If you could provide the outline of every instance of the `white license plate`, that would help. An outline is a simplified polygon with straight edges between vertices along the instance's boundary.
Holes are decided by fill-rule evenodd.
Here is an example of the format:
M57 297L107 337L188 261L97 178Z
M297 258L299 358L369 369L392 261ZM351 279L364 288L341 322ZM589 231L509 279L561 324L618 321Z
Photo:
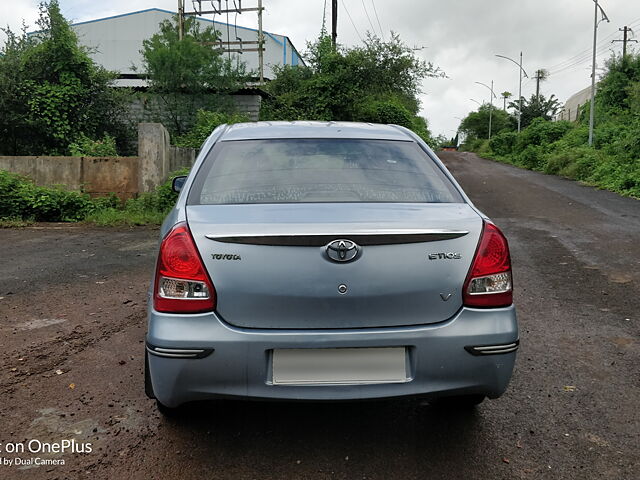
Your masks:
M409 381L406 365L406 349L402 347L391 347L387 348L346 348L324 349L279 349L273 351L272 360L273 384L280 385L356 384L402 383Z

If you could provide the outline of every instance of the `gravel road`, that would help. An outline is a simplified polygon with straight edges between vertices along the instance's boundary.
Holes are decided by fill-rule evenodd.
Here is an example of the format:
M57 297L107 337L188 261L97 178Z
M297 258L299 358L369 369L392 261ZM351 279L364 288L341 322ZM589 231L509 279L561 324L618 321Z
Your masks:
M483 403L474 413L443 412L415 401L320 404L288 404L265 402L214 402L193 406L181 419L163 420L143 392L143 350L146 292L153 265L158 232L155 228L107 229L58 224L0 230L0 339L0 462L20 457L64 460L64 465L0 465L0 478L58 479L262 479L266 478L353 479L595 479L636 480L640 477L640 202L557 178L479 159L469 153L446 153L441 156L475 203L504 230L511 244L522 344L512 382L504 397ZM11 454L9 444L26 444L33 439L50 443L70 439L93 446L90 453Z

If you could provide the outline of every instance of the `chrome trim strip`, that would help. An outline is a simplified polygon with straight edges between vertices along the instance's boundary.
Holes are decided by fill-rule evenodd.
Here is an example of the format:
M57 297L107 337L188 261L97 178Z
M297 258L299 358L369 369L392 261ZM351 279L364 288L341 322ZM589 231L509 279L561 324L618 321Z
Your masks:
M154 349L147 346L146 348L149 353L156 356L171 358L196 358L196 353L185 354L183 353L174 353L162 352L154 350Z
M200 349L171 349L156 347L154 347L154 351L157 352L167 353L184 354L195 354L204 352L204 350Z
M211 354L215 350L211 349L177 349L156 347L147 343L146 348L147 352L156 356L170 358L203 358Z
M515 352L519 347L519 339L514 342L507 344L495 345L473 346L468 346L464 347L466 351L475 356L489 355L498 354L502 354Z
M481 351L480 353L484 355L498 354L501 353L508 353L516 351L519 348L516 346L517 347L513 347L505 349L486 351Z
M429 242L458 238L467 235L469 231L458 230L426 229L421 230L413 229L381 229L379 230L365 230L350 232L342 232L330 233L324 232L310 233L275 234L251 233L247 234L217 235L213 234L205 235L207 239L225 243L232 243L277 246L316 246L321 247L334 240L344 238L351 240L363 246L368 245L384 245Z
M488 350L504 349L508 348L517 347L517 344L518 343L514 342L509 344L504 345L486 346L482 346L474 347L474 349L479 351Z

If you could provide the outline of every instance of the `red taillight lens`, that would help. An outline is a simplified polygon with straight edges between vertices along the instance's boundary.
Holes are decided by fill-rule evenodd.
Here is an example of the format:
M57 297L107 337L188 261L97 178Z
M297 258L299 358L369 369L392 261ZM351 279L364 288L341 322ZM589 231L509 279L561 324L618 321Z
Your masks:
M154 291L154 307L156 311L174 313L197 313L215 310L215 292L211 281L208 276L186 223L177 223L163 240L161 244L158 258Z
M463 295L464 305L472 307L504 307L512 304L512 280L510 255L507 240L499 229L491 223L484 222L483 230L475 256L463 288Z

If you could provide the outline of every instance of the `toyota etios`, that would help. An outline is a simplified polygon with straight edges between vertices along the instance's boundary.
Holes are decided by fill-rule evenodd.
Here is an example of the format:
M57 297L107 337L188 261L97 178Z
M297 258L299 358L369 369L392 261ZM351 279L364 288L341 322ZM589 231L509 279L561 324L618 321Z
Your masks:
M342 400L384 398L414 395L472 405L504 393L513 370L519 339L512 294L512 273L507 241L499 229L472 204L442 163L420 137L400 126L331 122L259 122L218 127L206 141L188 177L176 177L173 187L181 193L163 225L155 274L150 293L148 332L146 338L146 391L165 412L186 402L219 397L295 400Z

